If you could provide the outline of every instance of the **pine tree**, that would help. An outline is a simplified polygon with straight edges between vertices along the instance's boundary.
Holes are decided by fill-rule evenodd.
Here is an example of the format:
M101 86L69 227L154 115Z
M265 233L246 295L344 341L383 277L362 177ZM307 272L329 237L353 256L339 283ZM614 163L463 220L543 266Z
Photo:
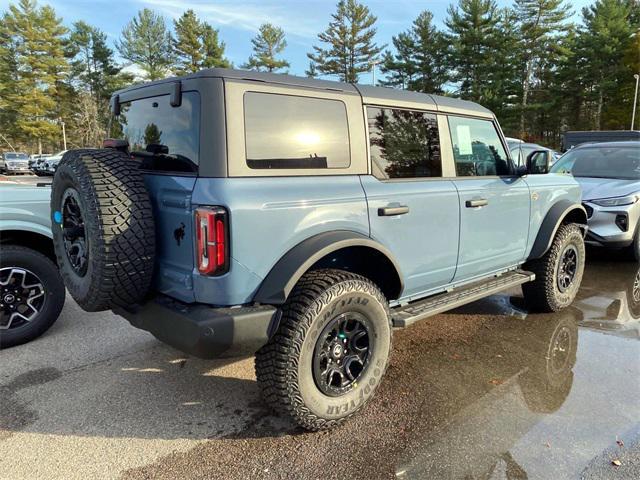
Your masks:
M225 43L219 40L219 31L207 23L206 22L202 24L202 44L204 53L204 57L202 63L202 68L228 68L233 67L231 63L224 55L226 46Z
M248 62L242 66L244 68L262 71L273 72L290 66L289 62L283 59L276 58L286 47L286 43L284 31L280 28L268 23L260 25L258 35L252 39L253 49L253 55L250 56Z
M521 34L523 60L520 129L521 135L525 134L525 120L531 86L534 80L533 75L539 63L543 61L548 54L548 50L555 44L557 35L564 23L571 14L569 7L563 4L564 0L515 0L515 7Z
M616 105L631 104L634 100L624 94L624 86L632 84L632 77L635 72L625 60L625 55L634 43L634 34L638 35L638 26L633 24L633 14L628 2L617 0L597 0L594 4L582 10L583 26L578 30L577 49L583 60L585 87L589 93L587 100L591 112L592 128L622 128L628 124L631 114L631 108L623 109L628 111L628 117L623 119L620 111L616 120L614 113ZM640 51L635 51L636 60L640 56Z
M176 65L173 71L178 75L193 73L203 68L224 67L229 67L230 63L224 56L225 44L218 39L218 31L205 22L199 20L193 10L187 10L179 19L174 21L175 37L173 48L176 58Z
M451 47L449 58L451 69L452 79L459 83L458 92L462 97L481 102L492 87L486 80L487 76L493 71L495 60L494 56L496 48L500 19L498 10L493 0L460 0L457 7L450 5L448 9L448 18L444 21L448 29L447 40Z
M68 110L71 117L67 123L70 139L77 131L79 144L85 146L95 146L105 137L109 116L109 99L113 91L132 82L133 78L130 74L122 72L120 66L116 64L113 51L107 46L107 37L101 30L82 21L77 21L73 26L68 43L68 53L71 58L71 72L70 85L67 85L68 101L72 102ZM93 102L93 106L87 105L89 100ZM78 108L76 108L76 96ZM90 117L95 114L95 118Z
M140 67L146 74L148 80L156 80L164 77L168 70L173 64L172 39L163 17L146 8L138 12L138 16L128 23L122 31L121 39L116 42L116 47L121 56L125 59Z
M374 26L377 19L365 5L359 3L355 0L340 0L337 5L336 12L332 14L332 20L326 30L318 35L319 40L328 46L325 48L313 46L315 53L309 53L308 57L314 62L319 73L327 75L337 75L342 82L357 82L359 74L370 70L372 63L378 60L384 46L379 46L373 41L377 30Z
M11 62L16 62L15 82L5 100L9 105L9 110L15 112L15 124L16 134L24 141L37 140L41 151L43 141L54 142L59 133L56 98L58 94L58 86L64 78L68 66L64 54L64 36L67 31L50 6L38 7L35 0L20 0L17 6L11 4L3 19L3 35L9 42L5 47Z
M385 84L428 93L443 93L445 84L448 79L448 71L446 63L447 46L443 34L432 24L433 14L428 11L422 11L414 21L411 29L392 38L392 42L396 50L396 55L386 52L383 58L382 71L389 74Z
M308 70L305 70L305 75L309 78L317 78L318 74L316 66L314 62L310 60Z

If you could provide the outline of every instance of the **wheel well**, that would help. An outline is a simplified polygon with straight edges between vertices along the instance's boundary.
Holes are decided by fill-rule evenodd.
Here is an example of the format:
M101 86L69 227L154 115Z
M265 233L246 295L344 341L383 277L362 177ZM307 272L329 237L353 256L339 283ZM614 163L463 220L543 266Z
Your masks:
M7 230L0 232L0 244L5 245L16 245L31 248L41 253L50 258L53 262L57 264L52 239L44 235L33 232L18 230Z
M586 214L580 208L576 208L572 210L563 218L562 223L564 224L571 223L575 223L583 225L587 225L588 220Z
M309 269L312 270L326 268L339 269L344 270L364 276L374 282L382 291L388 300L394 300L400 297L402 287L402 283L399 274L390 259L380 251L370 247L362 246L352 246L343 248L330 253L319 260Z

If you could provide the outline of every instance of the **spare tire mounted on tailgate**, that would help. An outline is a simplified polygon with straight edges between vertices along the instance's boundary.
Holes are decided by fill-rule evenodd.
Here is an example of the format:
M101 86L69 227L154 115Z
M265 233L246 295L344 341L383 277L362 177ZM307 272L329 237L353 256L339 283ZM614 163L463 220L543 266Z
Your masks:
M72 150L64 155L54 177L51 200L53 238L58 265L68 291L83 309L90 311L98 311L131 305L143 299L151 286L155 249L155 232L151 202L136 161L120 151L108 149Z

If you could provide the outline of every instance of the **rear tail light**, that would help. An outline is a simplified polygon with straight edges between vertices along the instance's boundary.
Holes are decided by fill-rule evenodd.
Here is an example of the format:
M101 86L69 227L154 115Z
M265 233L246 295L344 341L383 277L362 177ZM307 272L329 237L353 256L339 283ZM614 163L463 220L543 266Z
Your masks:
M200 273L206 275L220 275L227 272L229 268L229 240L228 216L226 210L221 207L212 207L210 208L198 208L195 212L196 239L197 245L197 266Z

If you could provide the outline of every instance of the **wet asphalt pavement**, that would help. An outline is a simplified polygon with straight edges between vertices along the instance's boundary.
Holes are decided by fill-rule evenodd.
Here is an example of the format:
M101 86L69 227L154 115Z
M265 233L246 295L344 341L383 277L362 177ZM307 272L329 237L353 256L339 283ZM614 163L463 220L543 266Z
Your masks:
M530 315L523 309L520 290L486 299L395 332L392 363L377 395L361 414L333 432L306 433L272 414L261 404L250 359L206 361L187 358L111 314L85 314L69 299L60 321L41 340L0 352L0 478L111 478L144 479L207 478L488 479L640 478L640 279L637 266L613 255L590 251L583 286L573 308L554 315Z

